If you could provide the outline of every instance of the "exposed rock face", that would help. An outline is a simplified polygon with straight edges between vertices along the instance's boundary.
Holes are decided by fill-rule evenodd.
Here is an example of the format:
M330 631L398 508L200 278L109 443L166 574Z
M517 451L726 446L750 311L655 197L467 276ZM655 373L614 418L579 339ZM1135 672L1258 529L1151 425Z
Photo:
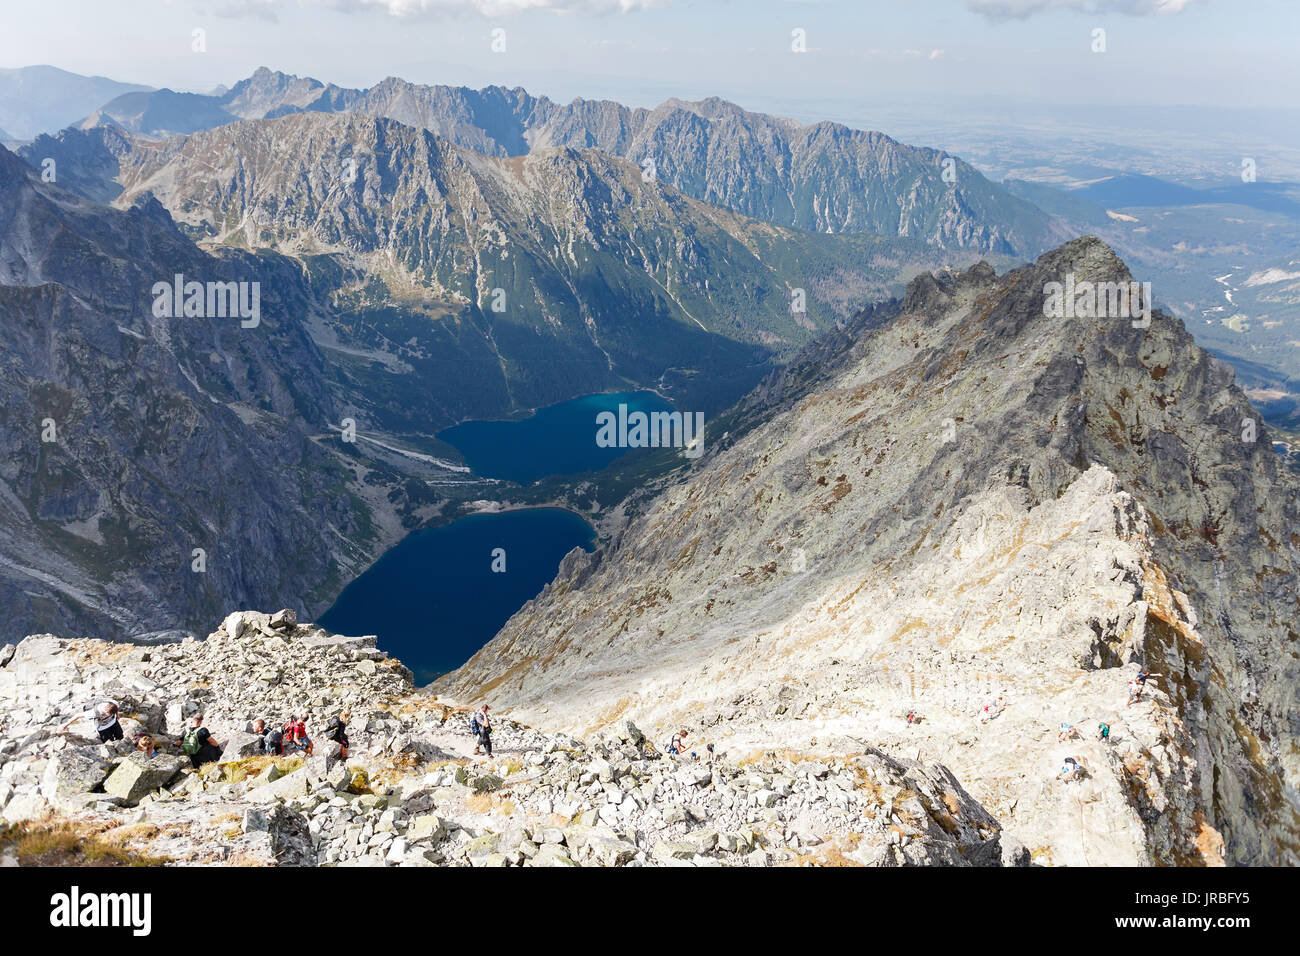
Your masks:
M342 266L372 274L352 296L384 280L394 299L427 298L431 312L449 312L496 331L501 357L468 330L451 330L394 356L423 371L426 352L444 367L451 349L477 369L481 392L505 364L525 406L630 379L643 382L697 349L701 363L756 362L769 344L801 342L840 317L812 292L808 314L791 314L787 289L792 276L813 276L838 267L867 285L880 277L866 265L882 246L878 240L828 237L760 226L644 181L641 169L593 150L553 149L512 160L490 159L459 148L423 130L368 116L307 114L232 125L132 152L117 175L128 199L150 191L194 234L226 244L274 248L294 256L335 255ZM535 354L563 357L564 376ZM312 271L324 280L330 273L319 265ZM442 401L466 404L451 392ZM532 332L516 342L518 327Z
M572 866L844 864L997 866L1016 849L1002 844L1000 824L942 767L901 760L846 741L846 751L828 760L766 753L741 765L720 752L668 758L630 721L588 743L531 729L501 715L494 719L495 758L475 758L465 708L439 702L413 689L409 671L373 648L373 638L344 638L261 613L232 614L208 639L149 649L41 636L23 641L16 656L25 668L0 685L0 818L32 826L48 811L65 823L123 830L131 848L174 860L243 864L401 866ZM125 718L154 731L168 752L171 715L204 711L204 724L227 749L238 742L254 716L273 723L291 712L305 717L316 738L312 756L223 758L195 773L180 754L165 752L146 760L126 740L104 745L50 731L86 698L118 698ZM346 707L352 712L346 764L319 731L325 718Z
M0 149L0 551L0 640L13 641L38 630L132 638L204 626L234 605L294 600L302 611L323 611L347 578L402 533L391 502L363 488L337 447L314 439L342 416L329 389L330 369L300 321L312 301L299 269L281 257L241 253L204 254L182 236L156 201L120 211L89 202L39 180L23 162ZM258 283L261 291L259 326L245 329L238 317L155 316L153 285L179 273L193 281Z
M1300 674L1295 649L1297 488L1272 453L1251 409L1225 366L1195 346L1181 323L1157 312L1146 329L1125 318L1045 318L1045 284L1054 281L1129 281L1128 272L1104 244L1083 238L999 278L989 267L915 280L903 302L869 311L767 382L714 430L712 451L599 555L571 554L557 580L463 668L434 685L456 696L505 703L531 719L585 731L630 715L665 732L680 724L706 727L733 748L851 735L886 748L904 746L949 764L977 797L1038 860L1078 864L1121 863L1296 862ZM1126 707L1126 686L1142 664L1158 675L1139 702ZM1055 779L1066 755L1078 757L1087 772L1078 783ZM1073 724L1086 739L1057 740L1061 723ZM987 724L978 719L982 706L1001 697ZM1112 727L1109 744L1094 739L1102 722Z
M167 137L225 125L240 119L274 118L297 113L353 112L429 130L461 147L489 156L514 157L550 147L594 148L642 166L652 162L658 176L688 196L771 223L817 232L866 233L994 252L1030 254L1039 253L1053 232L1047 216L956 158L931 149L908 146L877 132L865 132L828 122L806 125L787 119L749 112L716 97L695 103L671 99L653 109L631 109L614 102L581 100L562 105L519 89L424 86L391 77L366 90L351 90L262 68L220 96L198 96L165 90L122 96L88 119L86 126L109 124L152 137Z
M75 797L100 789L115 770L116 764L94 752L77 749L65 749L52 756L46 766L40 789L52 803L59 807L65 803L76 803Z

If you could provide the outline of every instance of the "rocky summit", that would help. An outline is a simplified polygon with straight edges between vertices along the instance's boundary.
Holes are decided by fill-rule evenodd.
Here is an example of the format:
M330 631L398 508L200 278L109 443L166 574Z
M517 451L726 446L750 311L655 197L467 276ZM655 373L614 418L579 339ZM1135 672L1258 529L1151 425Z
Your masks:
M0 672L0 816L0 866L22 862L17 834L53 828L113 846L117 857L134 862L243 865L450 866L1002 865L1028 863L1026 848L1003 839L1000 825L943 766L889 756L869 745L829 759L779 752L728 754L699 747L699 756L669 756L627 719L584 741L500 717L494 720L493 757L474 755L468 709L414 688L407 668L374 648L374 638L332 635L284 613L233 613L209 637L150 648L37 634L10 648ZM291 714L304 717L316 738L311 756L260 755L252 720L283 721ZM107 744L59 728L91 700L118 702L125 739ZM174 745L195 713L223 748L220 758L195 770ZM350 710L348 758L322 734L326 720L345 708ZM150 758L135 750L133 738L148 732L163 746Z

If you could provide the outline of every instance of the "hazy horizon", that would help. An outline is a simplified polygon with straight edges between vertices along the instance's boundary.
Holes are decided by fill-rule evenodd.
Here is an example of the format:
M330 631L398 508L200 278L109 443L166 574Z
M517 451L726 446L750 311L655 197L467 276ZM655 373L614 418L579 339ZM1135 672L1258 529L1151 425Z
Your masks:
M716 94L756 110L833 100L964 103L1001 100L1067 106L1183 106L1240 110L1295 109L1300 73L1291 49L1300 10L1280 0L1257 0L1249 5L1204 0L934 0L931 19L917 25L917 4L901 0L864 3L700 0L283 0L127 0L111 5L81 0L51 0L11 11L0 44L0 62L11 68L41 65L133 83L201 93L235 83L261 65L347 87L368 87L390 75L427 84L520 86L556 100L614 99L632 106L653 106L670 97L695 100ZM193 51L193 30L204 30L204 52ZM1096 29L1105 30L1105 52L1094 52ZM805 53L791 50L800 29Z

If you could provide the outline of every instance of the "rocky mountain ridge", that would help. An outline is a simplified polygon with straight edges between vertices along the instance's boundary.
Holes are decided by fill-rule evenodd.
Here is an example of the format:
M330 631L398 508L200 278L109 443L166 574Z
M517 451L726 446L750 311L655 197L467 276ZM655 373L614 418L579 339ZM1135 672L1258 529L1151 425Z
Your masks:
M570 554L553 583L463 668L434 684L441 693L507 702L521 718L595 729L632 712L651 729L693 725L736 746L772 746L847 733L947 760L1006 829L1042 857L1065 863L1189 863L1223 858L1233 862L1295 862L1297 707L1295 481L1272 454L1265 431L1224 365L1195 346L1181 324L1156 310L1146 328L1128 318L1048 319L1044 291L1051 281L1128 282L1132 277L1108 248L1082 238L1001 277L988 267L915 279L903 301L870 310L764 382L736 413L714 424L710 451L598 555ZM1126 707L1126 684L1142 665L1162 676L1139 704ZM1065 755L1083 758L1090 782L1077 790L1054 779ZM1085 740L1056 738L1061 723L1083 731ZM985 704L1002 698L995 720L977 720ZM1102 722L1115 729L1106 745L1094 739Z
M715 97L696 103L672 99L653 109L632 109L610 101L576 100L565 106L519 89L422 86L392 76L366 90L351 90L262 68L223 95L206 97L167 90L121 96L87 119L83 127L109 125L156 139L213 128L242 119L274 118L298 112L347 112L388 119L433 132L458 146L489 156L516 157L546 148L596 149L648 169L686 195L766 222L818 232L870 233L888 237L907 237L941 246L1007 254L1034 254L1063 237L1042 211L988 180L965 162L936 150L904 145L879 132L866 132L827 122L808 125L749 111Z

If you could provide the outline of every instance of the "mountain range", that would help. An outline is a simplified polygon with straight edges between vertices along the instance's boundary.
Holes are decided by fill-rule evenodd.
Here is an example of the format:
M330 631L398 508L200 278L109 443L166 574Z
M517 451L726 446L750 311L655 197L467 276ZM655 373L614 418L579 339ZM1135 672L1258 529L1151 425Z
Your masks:
M274 118L297 112L352 113L389 119L434 133L456 145L488 156L517 157L547 147L593 148L644 167L688 196L773 224L821 232L908 237L945 246L1011 254L1035 254L1062 236L1045 213L989 181L967 163L936 150L907 146L879 133L858 131L836 123L807 124L747 111L716 97L695 103L672 99L653 109L629 108L615 102L576 100L565 106L519 89L424 86L391 77L366 90L347 89L262 68L221 95L199 95L163 90L125 94L88 116L82 127L117 126L134 135L161 139L247 119Z

